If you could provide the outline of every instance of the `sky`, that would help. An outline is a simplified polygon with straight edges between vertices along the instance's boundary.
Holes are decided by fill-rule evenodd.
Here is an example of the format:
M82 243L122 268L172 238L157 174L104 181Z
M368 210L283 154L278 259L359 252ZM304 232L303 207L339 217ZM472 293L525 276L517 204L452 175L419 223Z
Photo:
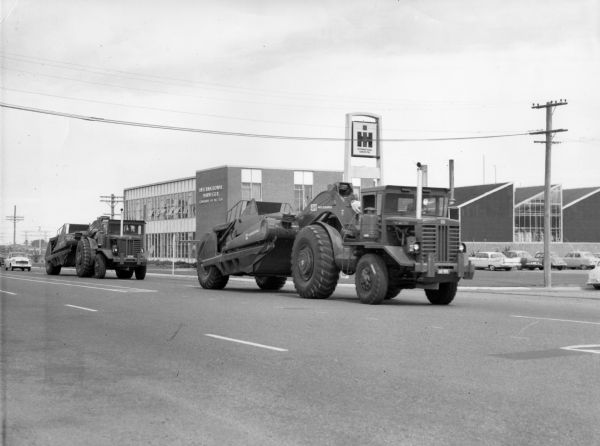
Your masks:
M23 219L17 223L16 242L51 237L64 222L87 223L110 210L101 195L122 195L124 188L196 175L195 171L225 165L304 170L343 170L345 113L364 112L381 116L383 167L386 184L416 185L416 162L428 165L430 186L448 186L448 159L455 160L455 186L511 181L517 188L544 184L545 146L529 135L496 138L448 139L525 133L545 128L545 109L533 109L531 104L563 99L569 104L554 108L553 127L569 130L557 134L552 149L552 182L571 188L600 186L600 0L361 0L230 0L226 1L90 0L0 0L0 102L25 108L124 121L224 132L303 137L307 140L270 139L154 129L103 123L0 107L0 244L13 242L13 207Z

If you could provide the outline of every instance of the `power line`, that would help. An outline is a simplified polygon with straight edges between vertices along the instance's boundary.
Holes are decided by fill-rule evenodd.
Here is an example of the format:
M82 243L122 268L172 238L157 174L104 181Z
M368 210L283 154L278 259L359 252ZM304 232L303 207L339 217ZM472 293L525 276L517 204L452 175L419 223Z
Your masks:
M0 107L30 112L57 116L94 122L167 130L219 135L269 139L326 141L347 141L347 138L323 137L295 136L260 134L224 131L215 130L173 126L127 121L68 113L22 106L0 102ZM399 138L381 139L382 142L410 142L443 141L468 140L514 137L531 135L529 131L520 133L504 134L457 137L433 138Z
M206 89L231 91L245 94L289 98L306 99L315 98L319 100L333 100L337 102L349 102L353 104L361 103L382 106L393 106L410 104L415 105L422 105L426 103L433 105L447 104L454 107L458 105L480 107L488 105L465 101L429 101L425 100L411 101L391 101L387 99L375 98L364 98L353 96L351 100L344 96L340 96L302 92L288 92L236 86L217 83L202 82L173 77L144 74L120 70L115 70L44 58L35 57L0 51L0 55L4 58L31 64L35 64L107 76L146 81L171 86L175 83L183 86Z

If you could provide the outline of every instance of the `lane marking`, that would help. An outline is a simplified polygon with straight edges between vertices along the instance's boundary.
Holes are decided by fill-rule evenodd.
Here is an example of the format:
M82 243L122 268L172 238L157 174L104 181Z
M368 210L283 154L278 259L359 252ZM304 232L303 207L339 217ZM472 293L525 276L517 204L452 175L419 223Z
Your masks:
M3 293L13 295L17 295L16 293L2 290L0 290L0 293Z
M511 315L511 317L520 318L530 319L543 320L554 321L563 322L578 323L583 324L600 325L600 322L584 321L575 320L561 319L550 318L540 317L522 316L520 315Z
M600 354L600 345L596 344L598 345L577 345L573 346L561 347L562 350L574 351L590 353L596 354Z
M135 292L157 292L157 290L152 290L135 288L131 288L115 285L96 286L90 285L76 284L68 281L60 280L43 280L29 279L20 277L8 276L3 276L4 278L31 282L44 284L59 285L92 289L122 293Z
M98 310L85 307L78 306L74 305L66 304L65 306L74 308L84 310L93 312L97 312Z
M211 334L206 334L204 335L213 338L242 344L257 347L276 351L281 352L286 352L289 350L276 347L255 343L232 338L225 337L217 335Z

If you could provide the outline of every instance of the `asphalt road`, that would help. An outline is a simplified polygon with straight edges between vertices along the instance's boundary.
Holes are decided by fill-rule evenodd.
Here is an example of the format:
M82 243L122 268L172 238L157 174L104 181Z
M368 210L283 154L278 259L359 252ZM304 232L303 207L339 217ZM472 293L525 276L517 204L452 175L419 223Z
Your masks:
M111 273L106 280L81 279L69 272L53 278L34 271L0 272L3 445L110 445L121 444L188 445L565 445L600 445L600 292L579 289L575 292L538 289L461 289L452 305L445 307L430 306L420 290L403 291L398 298L377 306L361 305L351 285L340 285L332 298L325 300L300 299L289 284L279 293L260 292L249 280L232 280L224 291L205 291L191 278L150 275L143 281L116 279Z

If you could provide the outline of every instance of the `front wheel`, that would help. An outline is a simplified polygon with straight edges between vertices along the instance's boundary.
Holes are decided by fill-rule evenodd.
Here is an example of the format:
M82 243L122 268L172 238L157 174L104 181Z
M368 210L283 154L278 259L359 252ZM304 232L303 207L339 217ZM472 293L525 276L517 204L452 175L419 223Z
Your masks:
M281 289L285 284L287 279L286 277L270 276L256 276L255 280L260 289L265 290L276 291Z
M375 254L365 254L359 259L355 274L355 284L357 295L362 303L374 305L380 304L386 296L388 291L388 271L384 260L379 256Z
M204 267L198 264L197 269L197 274L199 282L202 287L206 289L223 289L226 285L229 279L229 275L223 275L220 271L216 266L212 266Z
M134 271L136 279L137 280L142 280L145 278L147 270L147 266L146 265L142 265L135 268Z
M425 292L427 297L431 304L438 305L447 305L452 302L456 294L457 290L457 282L448 282L444 283L440 283L438 290L432 290L426 289Z
M489 268L490 271L495 271L496 269L497 268L493 265L490 265Z
M323 299L328 298L335 290L339 277L339 270L335 264L332 243L325 228L317 224L307 226L300 231L294 241L291 260L292 268L292 275L295 288L299 295L304 298Z
M134 272L132 270L124 269L116 269L115 272L118 278L121 279L131 279L131 276L132 278Z

